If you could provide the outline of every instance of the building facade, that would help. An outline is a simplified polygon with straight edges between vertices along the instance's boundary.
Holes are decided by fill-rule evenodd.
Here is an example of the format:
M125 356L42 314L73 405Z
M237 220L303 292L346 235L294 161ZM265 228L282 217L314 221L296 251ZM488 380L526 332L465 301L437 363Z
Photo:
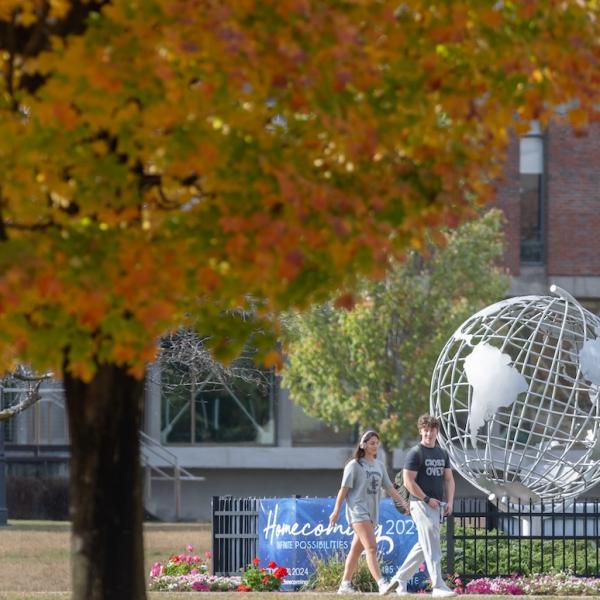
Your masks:
M498 183L497 204L506 214L506 244L505 264L512 276L510 295L546 294L552 283L565 289L596 314L600 314L600 243L598 233L600 229L600 129L592 125L586 135L575 135L568 124L556 121L542 132L535 126L527 136L513 140L509 148L504 179Z

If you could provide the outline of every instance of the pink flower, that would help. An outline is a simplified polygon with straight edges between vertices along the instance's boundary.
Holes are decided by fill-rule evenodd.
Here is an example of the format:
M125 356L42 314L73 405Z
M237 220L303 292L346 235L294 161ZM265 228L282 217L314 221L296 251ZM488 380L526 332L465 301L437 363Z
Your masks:
M212 557L212 552L208 551L205 552L205 556L207 559L211 559Z
M195 554L192 558L192 561L195 562L200 562L201 560L200 556L196 555Z
M197 581L192 584L192 589L195 591L206 591L204 592L210 591L210 588L206 582L201 581Z
M156 562L152 567L150 574L151 577L157 577L161 575L162 570L162 566L160 562Z
M187 549L188 553L192 553L193 551L193 547L190 543L188 546L187 544Z
M193 568L190 572L191 575L195 575L199 574L199 573L198 569Z

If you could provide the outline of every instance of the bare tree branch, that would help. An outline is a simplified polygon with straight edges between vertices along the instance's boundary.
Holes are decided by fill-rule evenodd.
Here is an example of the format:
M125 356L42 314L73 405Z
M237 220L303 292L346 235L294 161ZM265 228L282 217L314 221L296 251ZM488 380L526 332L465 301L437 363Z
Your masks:
M17 371L11 374L12 378L28 383L28 389L23 400L17 404L6 408L0 411L0 421L5 421L13 417L22 412L40 400L39 388L43 382L52 377L52 373L48 373L42 376L36 376L32 374L24 367L20 367Z
M225 380L236 379L259 386L267 386L269 382L265 373L254 365L253 361L254 351L245 349L241 356L226 366L214 359L207 345L208 337L201 337L195 332L188 330L181 330L165 335L160 341L160 351L157 359L158 371L168 370L172 381L155 382L167 387L194 386L201 382L222 387Z

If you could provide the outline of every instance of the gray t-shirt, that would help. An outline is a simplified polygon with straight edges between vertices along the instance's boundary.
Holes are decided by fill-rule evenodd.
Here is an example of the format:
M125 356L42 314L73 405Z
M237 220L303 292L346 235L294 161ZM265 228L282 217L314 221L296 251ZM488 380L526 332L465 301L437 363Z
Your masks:
M444 500L444 469L450 468L450 464L448 455L438 444L433 448L428 448L419 443L407 453L404 467L406 470L417 471L416 482L427 496L440 500ZM412 500L418 499L411 495Z
M345 466L341 486L349 488L346 500L346 516L348 523L364 521L371 521L375 526L379 523L379 505L381 494L381 488L389 489L393 486L383 464L380 460L369 461L362 459L358 463L354 458Z

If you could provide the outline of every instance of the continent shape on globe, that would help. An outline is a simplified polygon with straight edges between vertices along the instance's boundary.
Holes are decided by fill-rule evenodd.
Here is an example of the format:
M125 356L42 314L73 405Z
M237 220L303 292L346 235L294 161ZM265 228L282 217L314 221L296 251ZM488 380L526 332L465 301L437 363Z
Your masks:
M600 336L599 338L587 340L583 345L579 355L580 364L583 375L595 385L600 385Z
M467 380L473 389L469 418L471 443L476 448L478 430L502 407L511 406L516 400L519 394L528 391L528 384L524 376L511 365L511 357L490 344L480 343L475 346L472 351L464 360L464 370Z

